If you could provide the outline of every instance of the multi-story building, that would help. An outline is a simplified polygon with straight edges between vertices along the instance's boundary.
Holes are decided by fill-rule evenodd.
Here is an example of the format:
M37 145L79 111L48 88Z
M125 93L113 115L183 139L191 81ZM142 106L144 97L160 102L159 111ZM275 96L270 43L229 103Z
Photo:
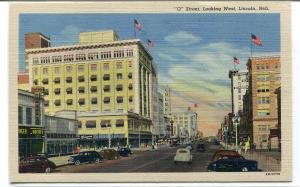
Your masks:
M173 122L173 137L175 137L192 140L194 139L196 135L198 130L197 123L198 117L196 112L189 111L187 112L173 112L171 115L171 119Z
M229 77L231 80L231 88L232 106L232 113L236 115L243 110L243 96L245 95L246 91L248 88L248 71L239 70L230 70L229 73Z
M42 96L37 95L30 92L18 89L18 129L19 151L19 157L23 157L31 155L34 155L45 152L44 147L44 126L42 122L44 117L43 104L43 100Z
M123 40L119 40L117 34L113 31L107 31L103 32L96 32L80 33L79 38L80 43L76 45L29 49L25 50L28 56L29 68L29 87L42 86L45 90L45 111L51 115L62 110L73 110L78 111L77 118L79 121L79 132L81 140L80 144L88 146L108 144L126 144L137 145L141 143L151 143L152 139L152 131L154 119L157 119L157 106L155 98L157 81L157 74L156 67L150 54L139 39Z
M263 149L270 148L270 144L273 148L277 148L279 143L278 138L272 138L270 142L269 139L270 129L277 128L278 124L278 105L277 100L276 89L280 87L281 83L280 68L280 56L270 56L268 57L253 57L249 59L247 65L249 73L249 99L252 100L247 102L252 104L251 110L249 115L253 117L248 121L252 127L253 135L251 140L255 144L257 149Z

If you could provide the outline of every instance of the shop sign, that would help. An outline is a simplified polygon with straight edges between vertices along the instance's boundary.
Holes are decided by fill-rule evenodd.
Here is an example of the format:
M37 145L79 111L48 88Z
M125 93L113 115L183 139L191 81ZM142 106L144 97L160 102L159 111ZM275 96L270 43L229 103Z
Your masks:
M44 130L43 128L33 127L19 127L18 131L19 137L20 138L43 138L44 136Z

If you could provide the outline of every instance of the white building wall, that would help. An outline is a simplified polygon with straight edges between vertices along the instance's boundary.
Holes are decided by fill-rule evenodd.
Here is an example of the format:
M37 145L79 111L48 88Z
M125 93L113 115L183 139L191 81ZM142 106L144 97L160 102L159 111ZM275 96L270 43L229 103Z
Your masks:
M233 97L233 110L234 114L238 114L238 111L243 110L243 97L245 94L248 88L249 83L248 82L248 71L244 70L241 70L236 73L234 73L232 77Z

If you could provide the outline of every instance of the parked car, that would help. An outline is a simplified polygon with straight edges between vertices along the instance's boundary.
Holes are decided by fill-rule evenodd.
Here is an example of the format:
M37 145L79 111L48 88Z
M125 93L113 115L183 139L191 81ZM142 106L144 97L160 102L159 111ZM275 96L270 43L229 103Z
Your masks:
M202 143L198 144L197 143L196 151L199 152L205 152L205 145Z
M72 156L68 159L68 163L70 164L81 165L79 164L84 163L89 162L87 163L93 162L97 163L101 162L103 158L102 157L98 152L94 151L83 151L78 154L73 156Z
M99 152L100 154L103 158L104 159L113 160L113 159L115 160L120 158L120 155L116 150L112 149L104 149Z
M30 156L32 157L27 157L22 159L19 163L19 172L22 173L32 173L41 172L50 173L54 168L55 170L56 166L53 162L49 160L45 157L39 156Z
M190 150L193 150L193 144L186 144L186 148Z
M255 171L259 171L257 161L252 160L240 159L220 159L222 160L218 160L209 164L207 168L208 171L223 172L240 172Z
M120 156L127 157L133 154L133 152L128 148L127 148L123 147L125 148L120 148L116 151L118 152Z
M189 149L185 148L183 149L178 149L174 158L174 163L177 164L179 162L185 162L191 164L192 162L192 155Z
M234 158L243 159L245 158L238 153L238 152L231 150L220 150L218 151L213 155L211 160L212 162L222 159L232 159Z

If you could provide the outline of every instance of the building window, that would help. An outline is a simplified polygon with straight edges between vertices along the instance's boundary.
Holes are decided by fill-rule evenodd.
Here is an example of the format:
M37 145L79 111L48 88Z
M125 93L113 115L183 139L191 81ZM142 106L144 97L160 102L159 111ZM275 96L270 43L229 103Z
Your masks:
M269 81L269 75L258 75L257 77L257 81Z
M38 80L36 78L33 82L34 85L38 85Z
M33 70L34 75L37 75L38 74L38 70L39 69L35 68Z
M96 128L96 121L94 120L89 120L91 121L86 121L86 128Z
M104 71L105 70L109 70L109 63L104 63L103 66Z
M108 74L104 74L103 77L104 82L105 81L109 81L110 79L110 75Z
M84 65L79 65L78 68L78 72L84 72Z
M62 62L62 57L60 56L52 56L52 62L55 63Z
M85 88L83 87L79 87L78 89L78 93L82 93L80 94L85 93Z
M258 97L257 102L257 104L270 104L270 98L268 97Z
M69 86L66 90L67 95L68 94L72 94L72 88L70 87Z
M276 74L275 76L275 80L278 81L282 80L281 79L281 75L280 74Z
M104 97L104 101L103 99L104 104L109 104L110 102L110 97Z
M33 64L38 64L39 62L39 58L35 57L34 59L33 57Z
M85 105L85 99L81 98L78 100L78 103L80 106Z
M114 51L114 58L120 58L124 57L124 51L122 50L118 50L120 51Z
M133 65L133 63L132 62L128 62L128 67L132 67Z
M111 121L109 120L102 120L100 124L101 126L101 128L107 128L111 127Z
M56 84L59 84L60 82L60 78L58 77L57 76L54 80L55 85Z
M45 100L44 103L44 107L48 107L49 105L49 100Z
M123 88L122 84L118 84L116 87L116 91L122 91L123 89Z
M267 116L271 115L270 114L269 110L268 112L258 112L258 116L262 117Z
M50 57L41 57L41 63L44 63L42 64L46 63L50 63Z
M67 83L72 83L72 77L67 77L66 80Z
M261 88L256 90L258 91L256 92L261 93L270 92L270 89L268 88Z
M132 73L131 71L128 75L128 78L131 79L132 79Z
M72 54L68 54L70 55L64 55L64 61L66 62L70 62L74 61L74 55Z
M88 60L97 60L98 58L98 53L96 52L92 53L88 53Z
M133 50L131 49L127 50L126 53L127 57L132 57L133 55Z
M116 100L117 100L117 103L123 103L123 97L122 96L118 96Z
M133 101L133 96L129 96L129 102L132 103Z
M96 93L97 91L97 86L92 86L90 89L90 90L92 93Z
M238 93L241 93L241 88L238 88Z
M79 76L78 79L79 82L84 82L84 76Z
M82 128L82 123L83 122L79 121L78 126L78 128Z
M118 62L117 61L116 66L118 70L122 69L122 62Z
M105 92L109 92L110 90L110 85L104 85L103 90Z
M55 88L54 91L55 95L60 95L60 88Z
M93 72L97 71L97 64L91 64L91 71Z
M48 68L43 68L43 75L48 75Z
M93 105L97 105L97 98L92 98L91 101L92 106Z
M122 73L117 73L117 80L122 80Z
M90 80L93 81L97 81L97 75L91 75Z
M18 122L19 124L23 124L23 107L19 106L18 107Z
M238 95L238 100L241 100L241 95Z
M128 87L129 90L133 90L133 86L131 82Z
M54 101L55 106L61 106L61 101L59 100L55 100L55 103Z
M124 120L123 119L119 119L117 120L116 121L116 127L121 127L119 128L124 127Z
M68 73L72 72L72 66L66 66L66 70Z
M109 51L107 52L101 52L101 59L106 59L111 58L111 52Z
M73 105L73 100L72 99L68 99L66 102L67 105L69 106Z
M26 124L31 125L32 123L32 108L26 108Z
M49 90L47 89L44 90L44 94L45 96L49 95Z
M78 61L86 60L86 55L83 53L79 54L76 54L75 58L77 62Z
M47 79L43 79L42 82L44 85L48 85L48 79L46 78Z

